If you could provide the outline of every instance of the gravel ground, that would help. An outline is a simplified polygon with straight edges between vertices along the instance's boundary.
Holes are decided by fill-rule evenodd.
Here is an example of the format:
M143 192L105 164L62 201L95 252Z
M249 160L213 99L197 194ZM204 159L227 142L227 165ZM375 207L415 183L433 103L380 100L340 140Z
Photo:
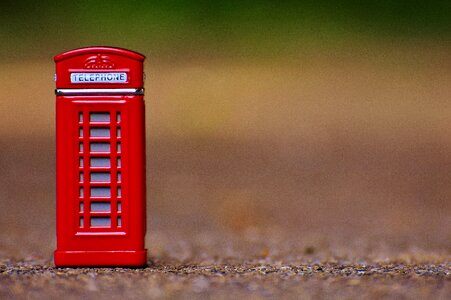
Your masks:
M407 298L426 299L448 299L451 292L451 265L374 264L376 265L335 263L299 265L286 265L269 261L265 263L250 262L241 264L183 265L169 265L156 262L147 268L141 269L105 268L83 268L77 269L55 268L51 266L25 262L12 264L8 263L2 266L0 276L1 283L0 298L45 298L50 299L67 298L71 299L82 298L119 299L128 298L233 298L237 297L256 298L294 298L298 299L339 298L374 298L403 299Z

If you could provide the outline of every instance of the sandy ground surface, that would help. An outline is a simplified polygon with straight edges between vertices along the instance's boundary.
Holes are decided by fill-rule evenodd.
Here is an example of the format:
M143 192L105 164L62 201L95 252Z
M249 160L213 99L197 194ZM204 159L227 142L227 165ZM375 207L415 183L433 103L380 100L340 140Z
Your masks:
M2 173L0 194L0 298L38 299L81 298L111 299L128 298L291 298L295 299L342 298L447 299L451 293L451 96L449 55L439 51L428 55L420 51L410 61L395 53L379 62L362 54L356 57L322 57L294 66L205 63L176 66L155 64L147 79L148 104L148 231L149 267L144 269L102 268L57 269L52 264L52 253L55 247L55 205L53 119L52 64L34 62L11 64L0 70L0 79L7 84L0 102L0 116L4 125L0 129L0 169ZM17 79L28 72L35 74L32 91L18 89ZM38 75L43 72L50 78Z

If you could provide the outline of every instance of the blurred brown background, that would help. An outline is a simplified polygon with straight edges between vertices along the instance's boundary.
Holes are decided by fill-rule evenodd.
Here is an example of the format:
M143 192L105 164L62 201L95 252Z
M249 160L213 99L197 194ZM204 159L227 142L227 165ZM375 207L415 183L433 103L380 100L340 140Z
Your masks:
M152 258L179 262L202 263L229 259L276 258L286 262L323 260L366 261L376 262L393 260L442 262L449 260L451 245L451 57L449 6L437 0L430 3L398 1L377 5L370 1L361 6L350 0L337 9L329 0L318 6L292 3L285 7L267 0L255 6L235 3L226 7L214 7L201 1L185 4L179 1L164 5L138 3L142 10L133 15L133 4L97 4L89 8L80 4L54 6L46 1L39 3L4 4L0 68L0 166L2 182L0 186L0 258L5 259L51 259L55 244L55 168L53 55L77 47L100 44L130 48L146 55L146 100L148 219L147 245Z

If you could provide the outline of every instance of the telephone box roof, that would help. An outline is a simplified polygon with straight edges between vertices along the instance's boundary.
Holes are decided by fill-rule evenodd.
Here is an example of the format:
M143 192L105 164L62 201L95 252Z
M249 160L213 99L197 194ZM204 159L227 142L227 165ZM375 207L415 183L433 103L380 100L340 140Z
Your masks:
M93 53L94 54L98 54L99 52L119 55L131 58L142 62L145 58L145 56L139 53L125 49L121 48L114 47L100 46L92 46L94 47L89 47L74 49L60 54L55 56L54 59L55 63L74 56Z

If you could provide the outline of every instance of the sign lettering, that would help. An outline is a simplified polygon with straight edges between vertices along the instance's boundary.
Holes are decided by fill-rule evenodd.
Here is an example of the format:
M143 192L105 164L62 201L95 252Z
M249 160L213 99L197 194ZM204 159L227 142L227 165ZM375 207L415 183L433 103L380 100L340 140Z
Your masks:
M128 80L128 74L125 72L91 72L87 73L71 73L70 75L71 83L126 83Z

